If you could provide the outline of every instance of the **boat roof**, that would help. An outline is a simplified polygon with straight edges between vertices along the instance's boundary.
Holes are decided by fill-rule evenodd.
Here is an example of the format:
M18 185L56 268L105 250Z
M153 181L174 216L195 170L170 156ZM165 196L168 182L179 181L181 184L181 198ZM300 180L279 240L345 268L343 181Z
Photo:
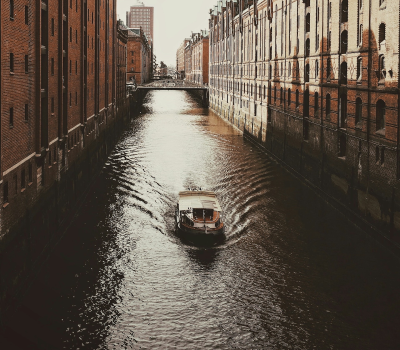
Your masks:
M221 208L219 203L214 192L210 191L184 191L179 193L179 210L187 210L191 208L194 209L212 209L215 211L221 212Z

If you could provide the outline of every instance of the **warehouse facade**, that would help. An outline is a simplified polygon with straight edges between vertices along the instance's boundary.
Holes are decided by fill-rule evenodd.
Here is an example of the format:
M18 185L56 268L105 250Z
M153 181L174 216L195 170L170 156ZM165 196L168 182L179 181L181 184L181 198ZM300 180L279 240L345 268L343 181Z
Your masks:
M400 229L400 200L399 187L400 169L399 144L399 56L399 28L400 6L398 0L367 0L347 1L316 0L254 1L219 1L210 12L210 105L216 112L259 142L297 173L356 215L378 227L390 240L399 241L399 236L392 234Z

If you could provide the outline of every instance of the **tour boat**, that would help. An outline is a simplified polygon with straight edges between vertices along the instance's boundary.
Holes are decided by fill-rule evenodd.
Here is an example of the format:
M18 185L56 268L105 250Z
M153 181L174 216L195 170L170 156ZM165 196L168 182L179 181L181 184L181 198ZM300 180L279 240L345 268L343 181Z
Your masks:
M176 208L176 215L175 213L177 231L181 234L182 238L186 239L191 242L197 244L214 244L224 239L225 226L224 225L221 218L221 208L214 192L210 191L194 190L187 191L179 192L179 201Z

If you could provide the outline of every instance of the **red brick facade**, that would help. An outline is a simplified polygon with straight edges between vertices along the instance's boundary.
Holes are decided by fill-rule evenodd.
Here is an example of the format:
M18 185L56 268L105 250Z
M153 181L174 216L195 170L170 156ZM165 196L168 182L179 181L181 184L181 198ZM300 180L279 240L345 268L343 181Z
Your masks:
M138 84L142 84L147 82L150 80L152 72L152 51L148 41L142 29L128 29L127 60L127 80L136 82Z
M34 204L37 198L61 178L82 152L117 116L115 107L117 90L116 69L117 39L116 0L97 1L93 0L40 0L7 0L0 3L1 19L0 35L1 55L1 77L0 106L2 118L1 123L0 171L2 204L0 237ZM119 81L125 91L125 80Z

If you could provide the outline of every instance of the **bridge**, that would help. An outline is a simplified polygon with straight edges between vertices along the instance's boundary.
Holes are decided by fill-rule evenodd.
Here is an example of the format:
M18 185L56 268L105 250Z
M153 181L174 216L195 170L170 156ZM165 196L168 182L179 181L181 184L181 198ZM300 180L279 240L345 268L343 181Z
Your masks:
M146 93L147 91L154 90L170 90L197 91L202 92L202 99L204 104L208 106L209 90L208 86L204 85L199 85L181 80L169 79L170 80L154 81L147 84L137 85L137 91Z
M146 84L136 86L138 90L146 91L147 90L182 90L189 91L193 90L204 91L208 91L208 86L203 85L199 85L191 83L181 80L177 80L169 79L171 80L156 81Z

